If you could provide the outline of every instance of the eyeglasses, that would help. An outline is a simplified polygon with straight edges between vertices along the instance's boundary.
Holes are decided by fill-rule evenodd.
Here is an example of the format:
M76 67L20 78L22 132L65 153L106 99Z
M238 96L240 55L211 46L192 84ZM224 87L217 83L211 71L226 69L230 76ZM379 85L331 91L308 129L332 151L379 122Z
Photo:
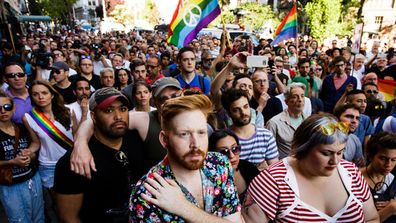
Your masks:
M369 94L378 94L378 91L374 90L367 90L366 93Z
M229 156L231 151L232 153L232 154L236 155L240 154L241 150L241 146L239 145L235 145L230 148L226 147L221 147L217 148L218 152L222 153L224 155Z
M158 67L158 65L148 65L147 63L146 67L149 68L154 69Z
M349 132L349 125L347 123L343 122L337 122L335 123L329 123L325 125L320 126L321 130L323 134L328 136L333 135L336 130L337 129L346 134Z
M90 56L85 55L81 55L81 59L87 59L92 60L92 57Z
M22 72L18 72L14 73L6 73L5 76L7 78L13 78L17 77L21 78L25 77L26 74Z
M322 68L317 68L316 71L322 71Z
M255 80L254 83L255 84L259 85L267 83L267 80L262 80L258 79L260 80Z
M346 64L342 63L344 64L335 64L336 67L342 67Z
M9 103L5 104L1 106L0 107L1 110L5 109L3 110L7 111L12 111L13 107L13 104L12 103Z

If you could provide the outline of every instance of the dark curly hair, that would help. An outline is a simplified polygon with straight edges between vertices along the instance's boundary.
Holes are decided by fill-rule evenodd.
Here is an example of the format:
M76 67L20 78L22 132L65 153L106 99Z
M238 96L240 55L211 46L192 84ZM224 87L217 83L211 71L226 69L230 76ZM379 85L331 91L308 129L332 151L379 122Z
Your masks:
M34 101L32 96L32 92L33 86L37 85L41 85L46 87L50 92L53 96L53 98L51 101L51 105L52 113L54 114L55 120L62 124L65 128L67 130L69 130L71 126L71 115L70 111L64 104L64 100L62 95L52 87L52 85L47 81L38 80L34 80L31 85L29 89L29 93L31 100L32 105L38 109L42 110L41 109Z

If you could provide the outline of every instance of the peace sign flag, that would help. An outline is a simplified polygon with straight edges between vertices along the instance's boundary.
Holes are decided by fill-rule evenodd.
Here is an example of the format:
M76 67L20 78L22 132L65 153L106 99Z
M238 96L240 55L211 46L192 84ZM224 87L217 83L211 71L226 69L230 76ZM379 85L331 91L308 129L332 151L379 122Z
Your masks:
M218 16L221 12L218 2L218 0L179 0L177 7L175 11L171 22L169 26L168 37L167 41L172 44L180 48L187 45L195 38L201 29L205 27Z

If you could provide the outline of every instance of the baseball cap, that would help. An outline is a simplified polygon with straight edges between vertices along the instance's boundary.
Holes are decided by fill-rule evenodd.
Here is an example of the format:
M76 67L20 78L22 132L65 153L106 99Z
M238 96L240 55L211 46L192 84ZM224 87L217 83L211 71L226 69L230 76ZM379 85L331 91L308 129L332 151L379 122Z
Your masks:
M60 61L56 61L58 62L54 62L52 66L50 68L59 70L62 69L65 71L69 71L69 68L68 64L64 63L66 62Z
M154 97L157 97L161 91L165 89L167 87L173 87L178 89L181 90L181 88L180 84L175 78L169 77L166 77L156 80L152 86L153 90L153 93Z
M129 101L126 96L116 89L112 87L104 87L94 92L92 96L90 97L89 102L89 108L92 112L93 111L97 108L101 109L106 108L112 104L115 100L119 98L120 99L127 105L129 105Z

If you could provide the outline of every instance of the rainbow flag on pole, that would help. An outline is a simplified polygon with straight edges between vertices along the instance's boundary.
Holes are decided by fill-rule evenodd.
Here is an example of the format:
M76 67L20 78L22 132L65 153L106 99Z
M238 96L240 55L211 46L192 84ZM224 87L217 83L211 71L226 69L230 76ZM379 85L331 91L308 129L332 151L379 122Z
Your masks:
M276 45L280 42L291 38L297 38L297 9L295 4L288 14L283 20L277 29L275 33L275 38L272 42L271 44L272 46Z
M221 12L218 2L218 0L179 0L177 7L173 15L169 28L167 42L179 47L185 46L193 40L197 35L201 29L205 27L218 16Z

